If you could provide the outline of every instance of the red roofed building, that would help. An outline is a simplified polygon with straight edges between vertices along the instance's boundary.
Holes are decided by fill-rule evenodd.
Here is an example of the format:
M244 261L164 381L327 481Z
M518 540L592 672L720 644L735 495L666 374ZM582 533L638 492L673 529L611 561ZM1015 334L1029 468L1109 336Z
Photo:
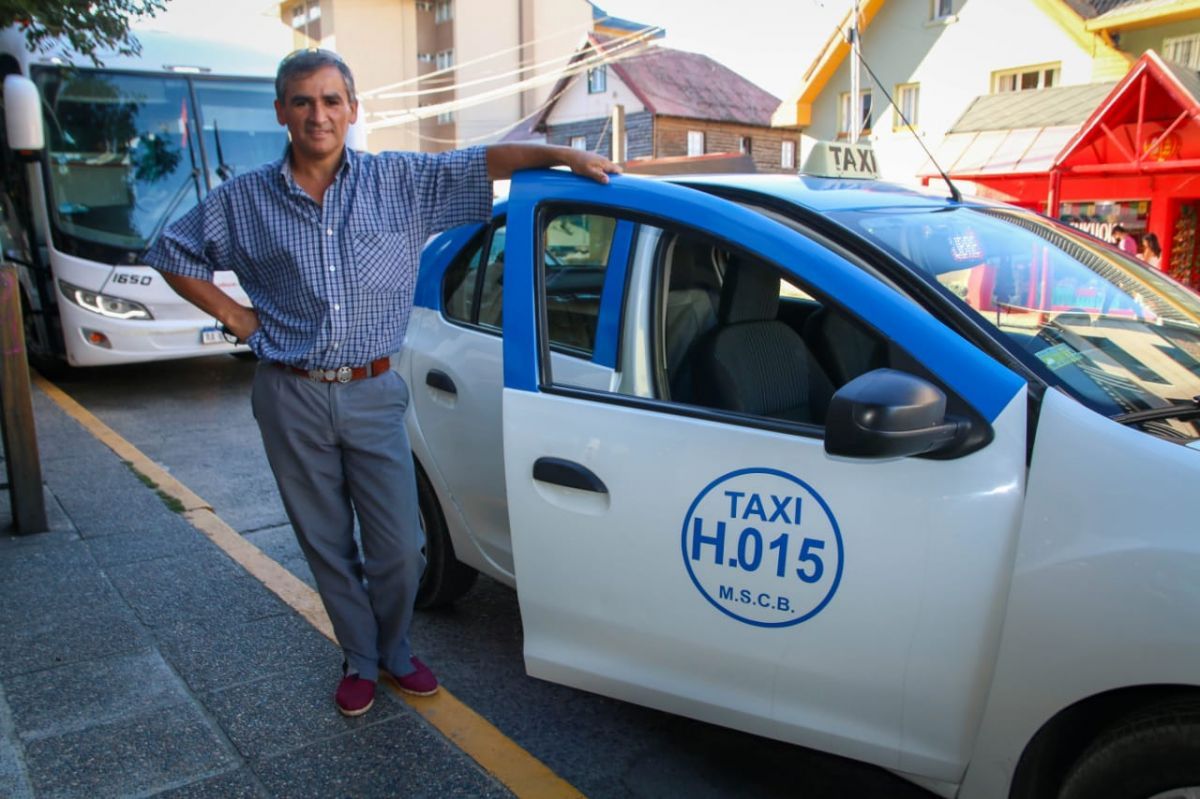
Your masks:
M547 143L571 146L613 156L613 107L624 107L625 133L625 161L704 156L725 153L750 156L740 162L764 172L795 172L799 135L796 129L771 128L771 117L780 100L708 56L643 43L635 49L612 39L592 34L552 92L550 101L523 134L543 134ZM595 67L580 70L579 65L592 61Z

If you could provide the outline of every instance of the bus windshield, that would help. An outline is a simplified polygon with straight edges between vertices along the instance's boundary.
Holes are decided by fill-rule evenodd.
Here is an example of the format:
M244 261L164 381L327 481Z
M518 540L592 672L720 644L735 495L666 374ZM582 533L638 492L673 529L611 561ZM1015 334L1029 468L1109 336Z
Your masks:
M32 75L42 94L47 144L49 210L59 248L84 257L114 261L142 251L165 226L195 205L209 186L281 155L287 139L272 112L273 87L269 80L205 79L171 75L148 75L83 69L37 68Z
M961 207L954 209L837 212L838 220L869 238L965 304L1035 371L1098 411L1118 419L1146 416L1148 411L1194 408L1193 398L1200 395L1200 297L1158 271L1062 224L1014 209ZM1192 439L1200 430L1187 414L1185 419L1156 418L1153 423L1160 434Z

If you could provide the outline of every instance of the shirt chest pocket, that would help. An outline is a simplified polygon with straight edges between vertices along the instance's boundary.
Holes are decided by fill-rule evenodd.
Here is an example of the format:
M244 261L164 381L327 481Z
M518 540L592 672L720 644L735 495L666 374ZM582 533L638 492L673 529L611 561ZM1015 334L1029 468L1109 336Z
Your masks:
M382 231L363 231L354 233L352 237L353 263L357 280L362 289L369 292L388 293L398 292L412 281L410 257L406 243L406 238L402 233Z

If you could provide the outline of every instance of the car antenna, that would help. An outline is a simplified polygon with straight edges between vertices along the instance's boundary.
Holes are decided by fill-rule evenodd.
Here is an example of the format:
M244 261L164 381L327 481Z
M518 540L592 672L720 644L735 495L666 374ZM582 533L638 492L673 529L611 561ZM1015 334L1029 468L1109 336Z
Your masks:
M949 176L937 161L925 144L923 138L909 121L862 55L857 37L851 43L853 54L867 71L874 82L900 117L904 124L913 134L919 144L946 184L949 189L952 201L958 204L962 204L962 195Z

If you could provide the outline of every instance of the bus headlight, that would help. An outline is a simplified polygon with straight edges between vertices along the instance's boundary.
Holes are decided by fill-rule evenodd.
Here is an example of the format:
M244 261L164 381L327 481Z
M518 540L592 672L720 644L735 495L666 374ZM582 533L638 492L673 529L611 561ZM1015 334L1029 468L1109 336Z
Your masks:
M152 319L152 316L146 307L136 302L103 294L78 287L60 280L59 285L62 296L83 308L106 317L125 320L134 319Z

